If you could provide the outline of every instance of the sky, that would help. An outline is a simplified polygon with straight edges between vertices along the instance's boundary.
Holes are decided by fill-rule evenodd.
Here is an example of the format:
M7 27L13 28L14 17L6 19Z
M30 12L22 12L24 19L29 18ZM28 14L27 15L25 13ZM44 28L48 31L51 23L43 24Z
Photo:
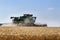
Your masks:
M45 23L49 26L60 26L60 0L0 0L0 23L11 23L13 21L9 18L12 16L20 16L26 13L27 14L32 14L37 17L35 24L36 23L40 24L38 23L45 24Z

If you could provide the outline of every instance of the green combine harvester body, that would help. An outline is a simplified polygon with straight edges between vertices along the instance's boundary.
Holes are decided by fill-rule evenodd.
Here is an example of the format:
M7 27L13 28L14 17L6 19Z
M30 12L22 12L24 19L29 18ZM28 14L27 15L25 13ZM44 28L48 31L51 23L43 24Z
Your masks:
M11 17L12 20L13 18L13 23L16 24L27 25L34 25L36 18L35 16L34 18L32 14L24 14L23 16L17 17Z
M27 26L44 26L44 27L48 25L46 24L41 24L39 25L35 24L36 17L32 17L34 16L31 14L24 14L23 16L17 17L12 17L10 18L14 20L12 20L13 24L15 24Z

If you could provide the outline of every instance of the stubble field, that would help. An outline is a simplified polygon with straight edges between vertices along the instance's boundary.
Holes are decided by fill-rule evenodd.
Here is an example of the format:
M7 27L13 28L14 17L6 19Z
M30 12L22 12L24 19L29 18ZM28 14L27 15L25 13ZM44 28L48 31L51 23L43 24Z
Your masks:
M26 27L28 26L22 27L24 26L18 27L19 26L14 27L10 26L12 27L0 27L0 40L60 40L60 27L54 27L56 28L52 27Z

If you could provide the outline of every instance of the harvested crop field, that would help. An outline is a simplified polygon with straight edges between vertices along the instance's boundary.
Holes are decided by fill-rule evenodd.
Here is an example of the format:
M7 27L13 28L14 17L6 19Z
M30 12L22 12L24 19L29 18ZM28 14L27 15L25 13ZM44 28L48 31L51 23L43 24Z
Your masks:
M60 40L60 28L58 27L53 28L55 27L24 27L20 26L22 27L0 27L0 40Z

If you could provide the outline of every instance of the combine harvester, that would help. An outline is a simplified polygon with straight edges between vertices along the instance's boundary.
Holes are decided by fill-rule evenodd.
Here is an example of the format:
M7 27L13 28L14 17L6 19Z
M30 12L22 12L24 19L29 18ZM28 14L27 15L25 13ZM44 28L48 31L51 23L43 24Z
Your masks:
M41 25L35 24L36 17L32 17L34 16L31 14L24 14L23 16L17 17L10 17L10 19L12 19L13 24L15 24L23 26L39 26L42 27L40 26L45 27L48 25L46 24L39 24Z

